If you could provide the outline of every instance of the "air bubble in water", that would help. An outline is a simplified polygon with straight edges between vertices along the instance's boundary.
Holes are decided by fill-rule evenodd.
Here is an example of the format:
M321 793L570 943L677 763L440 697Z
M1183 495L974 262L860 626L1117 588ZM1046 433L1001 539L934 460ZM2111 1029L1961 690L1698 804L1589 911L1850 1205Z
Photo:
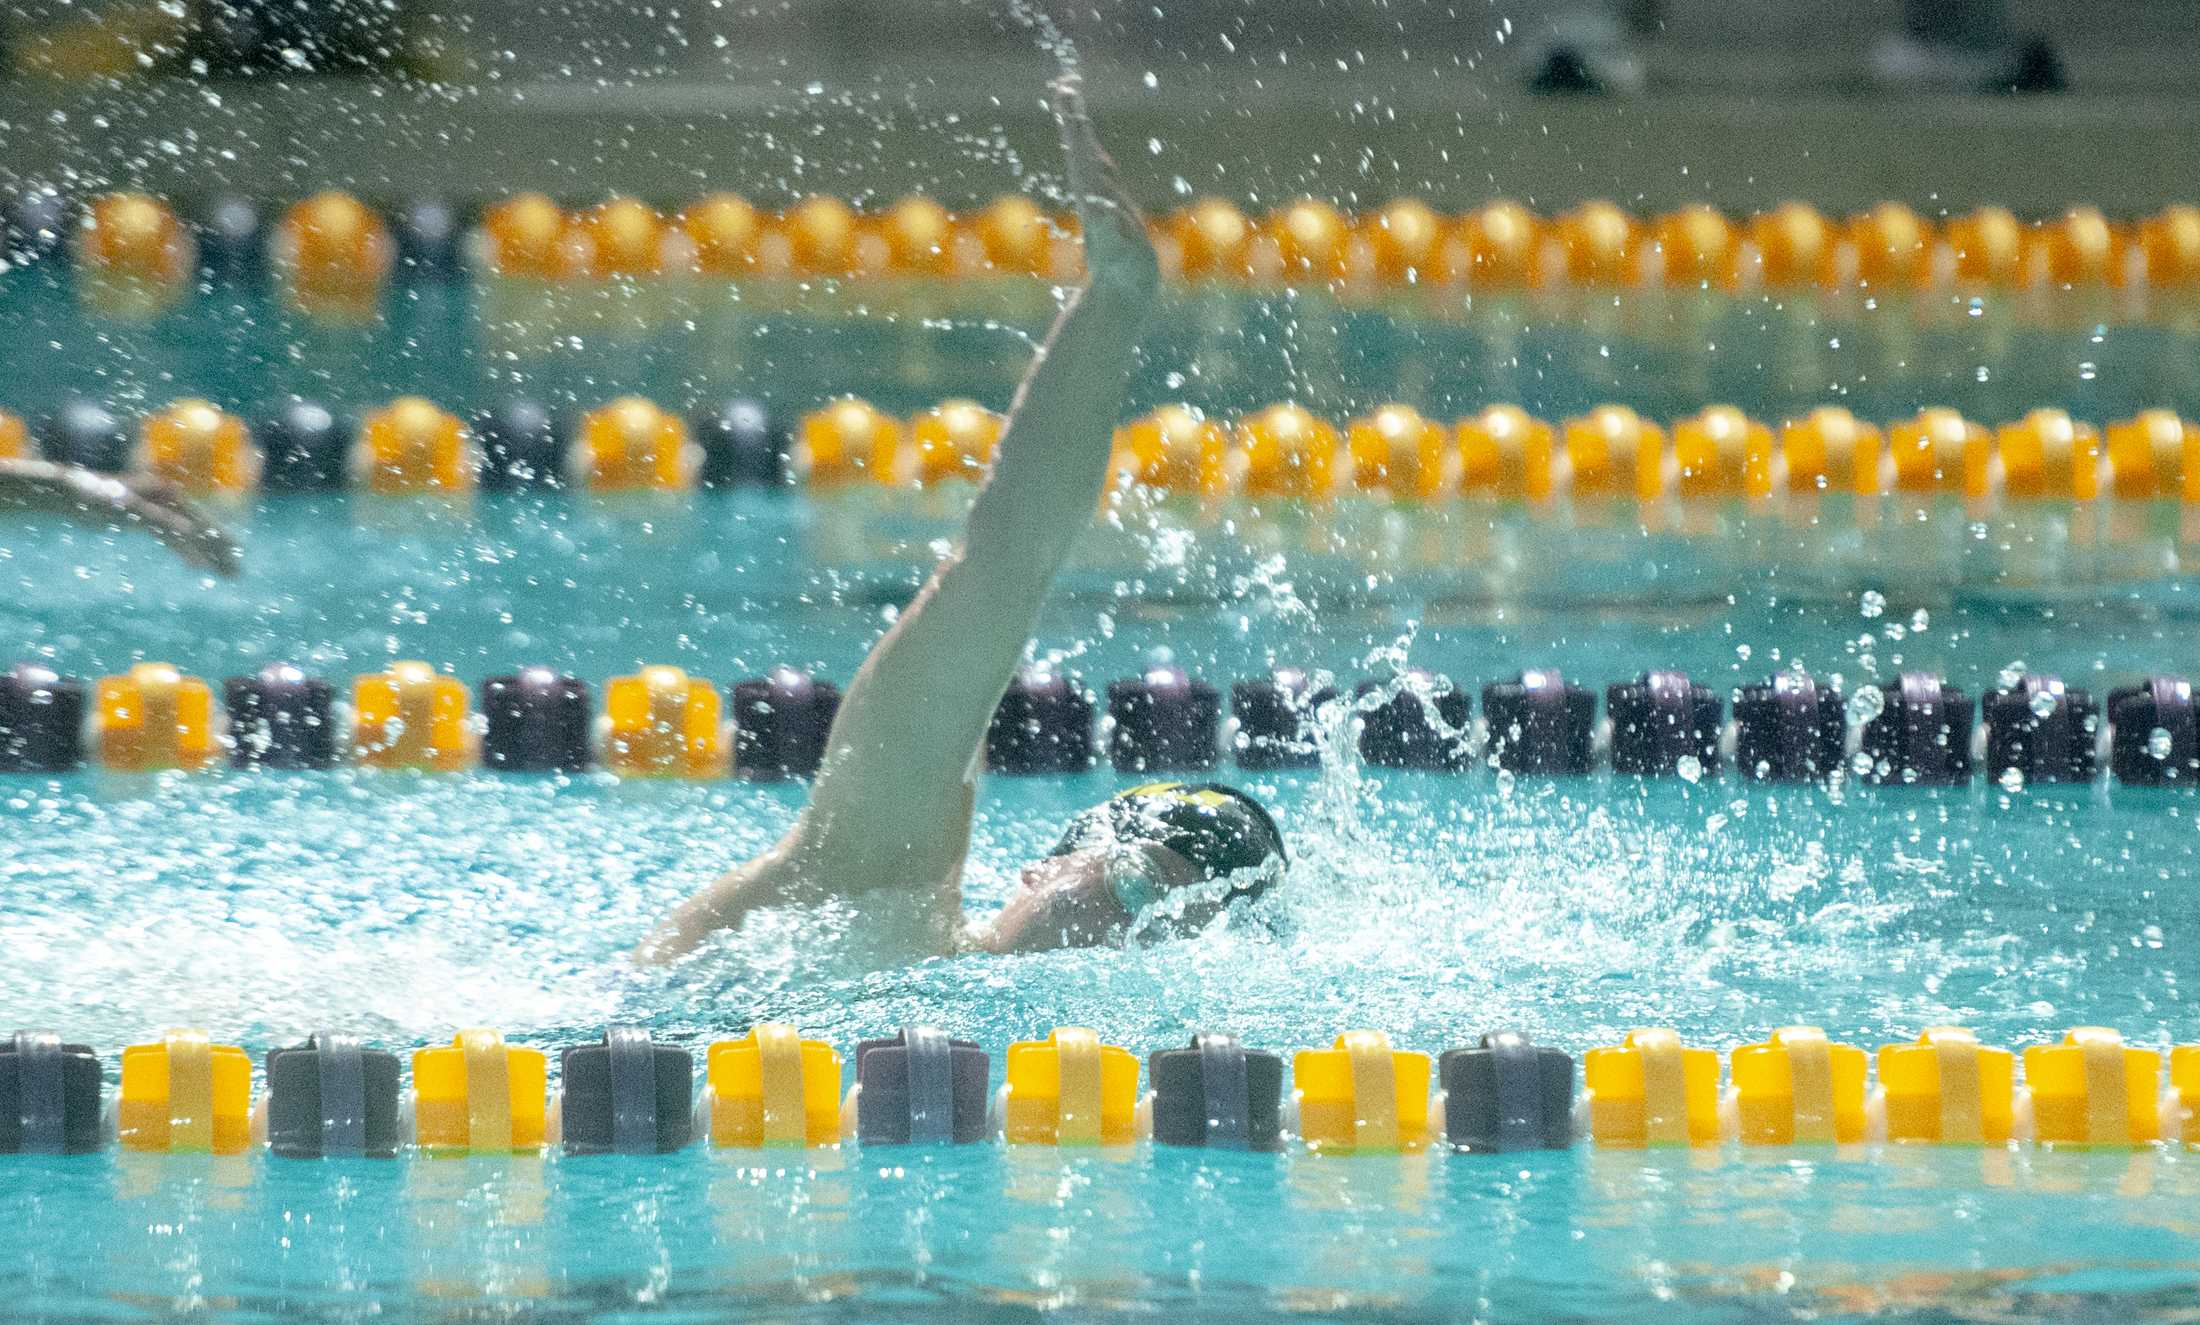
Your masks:
M2005 769L1998 780L2000 785L2004 790L2012 792L2019 791L2024 787L2024 776L2020 768L2014 765Z
M1679 758L1676 764L1676 773L1684 781L1691 784L1699 783L1703 775L1702 761L1696 755L1684 755Z
M2157 761L2165 761L2169 759L2174 750L2174 740L2170 731L2162 727L2154 727L2148 734L2144 748L2149 756Z
M1883 594L1876 590L1866 590L1861 599L1861 615L1867 619L1876 619L1885 612L1886 600Z
M2014 660L2002 668L1999 673L2000 685L2005 689L2014 689L2021 685L2027 672L2027 665L2021 660Z
M2052 692L2044 687L2033 694L2029 704L2030 711L2041 720L2052 716L2057 706L2057 696Z
M1911 633L1922 633L1930 629L1930 617L1927 609L1919 608L1913 614L1910 626Z
M1886 706L1883 691L1876 685L1866 684L1858 688L1850 697L1847 707L1850 717L1859 722L1869 722L1880 716Z

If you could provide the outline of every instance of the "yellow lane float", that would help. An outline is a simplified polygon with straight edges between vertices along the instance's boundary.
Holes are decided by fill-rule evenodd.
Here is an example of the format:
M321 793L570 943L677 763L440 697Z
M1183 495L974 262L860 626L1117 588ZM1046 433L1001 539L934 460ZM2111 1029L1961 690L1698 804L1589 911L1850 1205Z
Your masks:
M1315 500L1331 495L1342 444L1336 427L1297 404L1282 403L1271 406L1239 421L1235 441L1243 476L1241 488L1247 496Z
M377 494L458 493L473 489L479 465L470 434L461 419L420 397L406 396L370 413L362 420L354 465L368 490Z
M2152 1143L2161 1137L2158 1094L2162 1059L2156 1051L2126 1047L2120 1032L2096 1026L2072 1029L2060 1044L2029 1047L2023 1053L2024 1073L2030 1099L2034 1140L2044 1145L2120 1148Z
M1851 1144L1865 1140L1868 1060L1863 1050L1852 1045L1829 1043L1824 1032L1817 1027L1790 1027L1775 1031L1765 1043L1736 1047L1731 1056L1731 1085L1728 1094L1732 1122L1728 1130L1746 1145Z
M692 677L678 666L645 666L637 674L613 678L605 688L606 722L603 756L605 767L621 775L705 778L725 776L730 748L721 695L708 680Z
M243 421L204 400L187 397L145 418L140 429L140 465L146 473L194 495L232 495L248 491L256 485L261 463Z
M2012 1140L2016 1126L2015 1056L2008 1050L1982 1046L1970 1030L1952 1026L1926 1029L1914 1044L1886 1044L1878 1052L1878 1087L1871 1106L1886 1141L1960 1145L2000 1145Z
M1553 495L1553 468L1557 453L1557 433L1551 426L1514 405L1494 405L1456 425L1455 436L1461 467L1460 489L1467 495L1509 501L1545 501Z
M421 661L399 661L383 672L355 677L353 697L355 711L354 752L357 762L373 768L448 771L462 770L473 761L477 741L469 725L470 697L466 686L456 678L437 673L431 665Z
M951 479L974 480L980 478L992 459L1004 428L1006 418L973 401L957 399L940 403L914 417L909 424L910 444L905 465L908 480L925 487Z
M574 467L582 482L593 491L679 491L692 486L700 460L700 451L692 442L684 419L639 396L625 396L584 414L577 429Z
M1583 1059L1590 1136L1600 1148L1631 1148L1714 1145L1720 1138L1718 1055L1710 1050L1684 1047L1673 1030L1649 1029L1628 1032L1620 1045L1589 1050Z
M102 677L97 684L94 723L100 762L110 769L134 772L208 767L219 757L212 689L203 679L183 674L169 663L145 662L134 665L127 674Z
M1352 485L1361 491L1386 493L1402 499L1432 500L1456 491L1459 475L1458 453L1443 426L1424 417L1409 405L1386 405L1347 424L1346 443Z
M803 1039L792 1026L768 1022L757 1026L742 1040L714 1043L708 1051L704 1102L711 1145L722 1148L794 1148L835 1145L840 1137L841 1058L827 1042Z
M824 488L894 472L901 452L903 429L897 420L858 398L844 396L802 416L791 458L796 475L809 486Z
M288 296L303 311L316 316L343 319L365 318L374 312L396 255L395 243L383 218L356 198L342 191L324 191L294 205L276 224L270 240L270 254Z
M1377 1154L1421 1150L1428 1142L1432 1068L1429 1054L1393 1050L1388 1035L1378 1031L1354 1031L1339 1035L1331 1049L1300 1051L1292 1060L1293 1093L1288 1107L1297 1115L1286 1119L1286 1129L1297 1132L1311 1149L1346 1154Z
M496 1030L475 1028L460 1031L449 1046L424 1047L413 1054L413 1116L416 1143L429 1154L478 1156L535 1152L547 1144L546 1056L539 1050L507 1045Z
M1119 429L1115 435L1114 463L1117 474L1135 484L1166 492L1216 496L1227 490L1230 434L1220 422L1182 405L1166 405Z
M1054 1030L1046 1041L1011 1043L1005 1055L1006 1080L996 1100L1002 1134L1009 1143L1072 1146L1129 1144L1134 1138L1140 1061L1125 1049L1101 1043L1096 1034L1085 1028L1065 1027Z
M123 1051L116 1114L117 1141L124 1149L141 1152L239 1154L249 1145L251 1060L240 1047L211 1043L203 1029L170 1030L161 1042L130 1046Z
M1663 486L1684 498L1761 498L1771 494L1776 445L1771 430L1733 406L1713 405L1673 424L1670 480Z

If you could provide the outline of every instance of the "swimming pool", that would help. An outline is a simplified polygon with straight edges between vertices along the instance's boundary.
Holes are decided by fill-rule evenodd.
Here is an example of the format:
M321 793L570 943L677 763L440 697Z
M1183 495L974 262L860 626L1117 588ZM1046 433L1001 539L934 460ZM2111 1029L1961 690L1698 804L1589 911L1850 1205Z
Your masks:
M114 1092L116 1050L192 1024L254 1057L332 1028L402 1055L477 1025L549 1054L627 1024L694 1051L771 1021L838 1048L930 1023L991 1052L1074 1025L1141 1055L1217 1030L1287 1056L1363 1027L1431 1055L1509 1028L1578 1056L1648 1025L1722 1052L1801 1022L1868 1050L1950 1023L2014 1050L2099 1024L2148 1049L2191 1043L2193 794L2106 777L2076 784L1765 785L1735 775L1540 777L1371 767L1340 739L1315 771L1221 770L1276 808L1297 860L1286 886L1197 936L1041 955L910 958L842 906L772 912L665 971L626 958L663 909L783 831L801 799L797 783L363 770L12 775L0 780L0 1023L54 1028L100 1052ZM26 1315L71 1317L895 1317L942 1306L970 1318L1150 1312L1611 1319L1653 1308L1692 1316L2180 1314L2200 1300L2191 1151L1861 1146L1346 1155L977 1145L299 1162L267 1154L7 1156L0 1204L0 1282ZM1840 684L1858 718L1905 673L1935 671L1973 696L2041 674L2093 691L2195 666L2200 629L2184 585L2190 516L2170 502L1968 501L1942 495L1655 503L1138 498L1104 515L1050 601L1034 655L1095 689L1167 662L1218 685L1296 665L1352 681L1422 667L1467 691L1543 667L1591 687L1678 668L1719 696L1795 667ZM471 683L535 664L601 684L657 662L727 685L783 664L844 681L955 528L958 488L825 492L483 492L448 501L338 492L237 498L246 577L204 581L149 544L45 524L12 525L0 556L0 664L21 656L89 679L156 658L214 680L286 661L337 683L420 657ZM1872 420L1946 403L1993 424L2048 404L2100 425L2152 406L2200 413L2189 323L2173 310L2140 317L2099 290L1917 297L1609 290L1354 299L1217 285L1172 289L1134 384L1134 410L1181 399L1226 416L1292 397L1335 419L1397 400L1442 421L1503 400L1554 420L1616 398L1662 420L1723 400L1773 421L1834 399ZM1051 305L1041 283L786 287L399 281L363 326L306 319L258 282L215 281L151 322L99 316L58 263L0 273L9 407L35 419L82 395L138 412L191 393L247 415L294 394L357 412L409 391L466 414L518 392L563 409L638 391L679 410L756 397L783 423L850 390L900 414L957 394L1001 406ZM1100 770L983 783L965 892L972 916L990 914L1075 811L1148 775Z
M1649 1023L1721 1048L1801 1020L1868 1048L1953 1021L2012 1048L2099 1023L2148 1045L2190 1040L2190 793L2128 787L1767 787L1735 779L1529 778L1369 769L1347 763L1323 773L1236 774L1278 808L1300 863L1274 902L1198 938L1054 955L877 961L854 914L776 914L669 972L634 968L624 954L661 908L777 834L799 802L793 785L365 772L10 777L0 795L7 831L0 1008L111 1052L175 1024L201 1024L255 1054L333 1025L402 1052L480 1023L544 1050L592 1040L614 1022L697 1047L773 1019L840 1046L927 1021L993 1049L1073 1024L1142 1053L1218 1028L1282 1052L1378 1026L1402 1048L1439 1051L1507 1026L1576 1053ZM969 1316L1171 1308L1217 1317L1289 1312L1614 1317L1657 1304L1711 1320L1773 1313L2178 1311L2195 1293L2190 1155L1882 1149L1336 1157L987 1147L323 1163L129 1154L8 1161L0 1274L24 1309L56 1317L201 1311L221 1317L498 1314L888 1316L943 1303ZM426 656L470 679L534 661L598 679L661 660L727 681L784 662L844 678L916 573L907 551L951 527L917 495L884 509L750 495L631 504L565 494L429 508L342 497L274 499L248 517L250 579L209 586L144 546L50 529L12 540L0 635L86 676L155 656L217 678L283 658L336 678ZM2049 594L1973 577L1838 575L1806 556L1797 592L1743 531L1655 541L1633 530L1572 542L1529 520L1514 538L1554 569L1576 550L1622 570L1513 594L1300 559L1285 576L1257 535L1102 539L1052 601L1037 647L1096 684L1167 656L1218 682L1290 662L1359 677L1407 660L1476 685L1539 664L1594 684L1676 666L1721 690L1795 662L1848 681L1934 667L1976 694L2016 663L2093 687L2182 663L2200 638L2174 578L2137 577ZM984 913L1073 811L1132 778L1103 772L984 783L967 896ZM1489 526L1457 512L1414 515L1439 531ZM1958 554L1975 541L1963 521L1934 525Z

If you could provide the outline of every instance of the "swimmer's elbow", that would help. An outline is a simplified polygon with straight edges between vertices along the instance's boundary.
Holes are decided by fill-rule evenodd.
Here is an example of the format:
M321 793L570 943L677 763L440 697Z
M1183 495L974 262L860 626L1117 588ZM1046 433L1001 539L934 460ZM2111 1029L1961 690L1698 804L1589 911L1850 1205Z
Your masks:
M729 873L687 899L659 924L631 954L639 965L666 965L695 950L710 934L736 926L760 901L755 863Z

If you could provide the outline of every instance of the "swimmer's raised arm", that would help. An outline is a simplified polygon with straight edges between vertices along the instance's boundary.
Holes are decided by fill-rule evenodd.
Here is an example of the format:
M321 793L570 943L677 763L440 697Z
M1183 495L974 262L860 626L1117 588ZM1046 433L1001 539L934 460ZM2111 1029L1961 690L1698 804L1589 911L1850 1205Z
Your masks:
M1046 590L1092 518L1107 475L1114 431L1127 391L1133 352L1159 285L1158 265L1143 222L1092 131L1074 76L1064 76L1051 90L1084 239L1088 283L1069 296L1017 393L989 475L969 512L964 536L872 651L846 691L809 804L782 842L686 902L643 946L644 958L662 959L687 950L712 930L736 924L755 907L795 898L893 889L918 894L930 941L948 938L960 914L958 882L968 842L975 765L983 736L1035 628Z
M1109 467L1114 431L1127 391L1132 355L1158 285L1158 267L1142 218L1124 195L1112 164L1094 137L1073 79L1055 86L1054 99L1085 240L1088 284L1071 294L1018 390L989 475L968 513L964 537L869 656L847 693L812 803L813 814L872 811L876 792L929 795L965 788L980 741L1034 630L1049 586L1092 519Z
M89 524L132 525L147 531L192 564L224 576L235 576L242 560L239 547L222 528L203 515L171 485L147 478L110 476L78 467L31 460L0 459L0 509L59 515Z

